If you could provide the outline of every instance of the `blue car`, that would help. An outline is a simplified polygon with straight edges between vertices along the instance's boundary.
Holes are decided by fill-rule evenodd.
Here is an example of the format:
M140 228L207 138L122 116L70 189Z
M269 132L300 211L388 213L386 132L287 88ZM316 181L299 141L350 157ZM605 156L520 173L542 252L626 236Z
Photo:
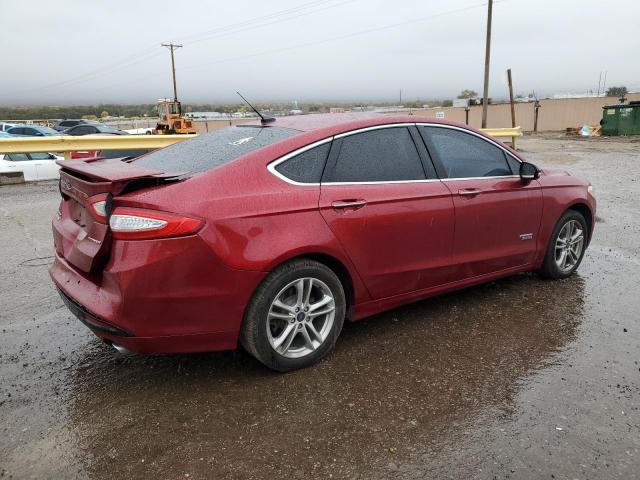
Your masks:
M8 129L7 133L13 136L48 136L61 135L61 133L49 127L44 126L32 125L18 125Z

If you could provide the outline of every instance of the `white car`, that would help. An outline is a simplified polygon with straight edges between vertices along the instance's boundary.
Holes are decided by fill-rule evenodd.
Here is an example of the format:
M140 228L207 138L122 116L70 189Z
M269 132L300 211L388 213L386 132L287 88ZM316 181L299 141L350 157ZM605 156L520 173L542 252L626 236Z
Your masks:
M0 132L5 132L10 128L14 126L16 126L19 124L12 123L0 122Z
M137 135L141 135L145 134L149 135L154 134L155 128L147 127L143 127L145 128L138 128L123 130L126 132L130 134Z
M52 153L12 153L10 154L0 154L0 172L11 172L22 171L24 175L24 181L30 181L49 180L59 178L59 165L56 164L56 160L64 159L64 157L56 155Z

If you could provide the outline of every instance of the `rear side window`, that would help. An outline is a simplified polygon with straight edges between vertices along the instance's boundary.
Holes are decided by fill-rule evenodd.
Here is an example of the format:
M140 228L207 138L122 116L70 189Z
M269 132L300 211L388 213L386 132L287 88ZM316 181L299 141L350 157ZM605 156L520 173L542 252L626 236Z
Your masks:
M296 130L278 127L266 127L258 126L242 127L234 126L185 140L150 153L134 161L136 165L168 172L180 172L186 174L194 174L206 171L222 165L261 148L284 140L300 133Z
M281 163L275 167L275 170L284 176L293 181L301 183L319 183L321 179L326 159L332 142L328 142L301 153Z
M475 135L458 130L447 128L422 126L421 131L426 135L428 145L445 171L440 173L445 178L467 178L501 176L507 176L513 174L507 162L504 151L495 145Z
M28 161L29 159L26 153L13 153L5 156L8 160L15 161Z
M401 127L392 127L368 131L347 136L342 139L342 143L335 167L329 175L328 182L378 182L412 180L422 180L426 178L417 149L407 128Z

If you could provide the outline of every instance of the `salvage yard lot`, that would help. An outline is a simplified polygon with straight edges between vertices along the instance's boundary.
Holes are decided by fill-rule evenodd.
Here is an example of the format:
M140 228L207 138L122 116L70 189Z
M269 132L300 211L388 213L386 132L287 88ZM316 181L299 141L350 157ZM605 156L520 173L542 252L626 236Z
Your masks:
M46 274L53 253L49 221L58 206L58 187L54 182L0 187L0 380L0 476L19 478L275 478L472 478L633 478L640 469L640 212L640 139L584 139L549 135L524 138L518 143L527 158L541 167L565 168L594 183L599 217L592 243L576 276L563 281L546 281L529 273L408 306L345 327L333 354L315 367L283 375L272 373L243 352L184 356L122 357L105 345L69 314Z

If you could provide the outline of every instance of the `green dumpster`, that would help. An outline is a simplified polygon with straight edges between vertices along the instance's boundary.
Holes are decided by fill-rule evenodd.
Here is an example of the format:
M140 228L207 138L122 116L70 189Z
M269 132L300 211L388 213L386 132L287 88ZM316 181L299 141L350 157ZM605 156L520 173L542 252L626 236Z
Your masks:
M640 135L640 103L636 102L632 102L628 104L605 105L603 108L603 117L601 123L603 135Z

